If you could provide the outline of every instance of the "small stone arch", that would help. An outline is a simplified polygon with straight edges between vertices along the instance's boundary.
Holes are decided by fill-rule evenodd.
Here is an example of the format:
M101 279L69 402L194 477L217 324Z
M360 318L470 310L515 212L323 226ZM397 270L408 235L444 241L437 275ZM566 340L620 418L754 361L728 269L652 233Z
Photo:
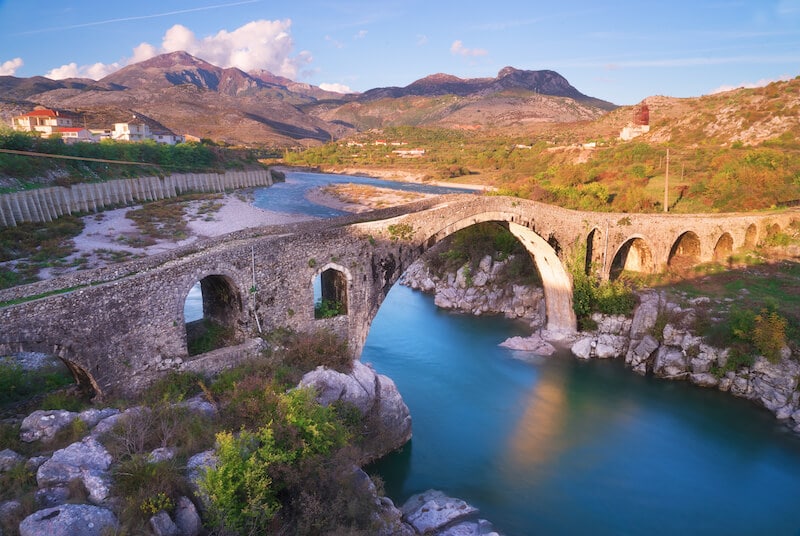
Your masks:
M318 319L349 314L349 293L352 283L352 275L348 269L336 263L327 263L315 272L312 282L314 294L314 317Z
M669 267L685 268L693 266L700 262L701 252L700 240L697 234L692 231L686 231L679 236L673 244L670 250L667 263Z
M743 244L743 249L748 250L754 249L756 247L758 234L756 225L751 223L747 228L745 232L745 236Z
M87 395L91 393L93 400L101 400L104 393L94 376L80 363L81 359L66 346L62 344L52 344L45 342L34 343L28 342L17 342L12 344L10 343L0 344L0 356L16 354L22 352L32 352L46 354L55 357L62 362L72 376L78 388Z
M772 224L767 224L766 229L766 238L768 239L776 236L780 234L782 230L778 223L774 223Z
M183 304L198 284L202 295L202 316L197 319L184 322L188 354L193 355L234 343L240 338L238 331L243 311L243 302L241 292L233 278L224 274L209 274L202 278L185 292ZM210 341L210 347L200 341L209 338L209 333L213 330L218 330L220 336L219 340Z
M719 238L714 248L713 257L714 262L720 263L722 264L727 263L733 252L733 239L730 233L725 232Z
M632 237L622 244L615 254L611 263L609 275L610 279L616 279L621 275L623 271L629 271L650 274L656 272L656 267L652 251L646 241L641 237Z

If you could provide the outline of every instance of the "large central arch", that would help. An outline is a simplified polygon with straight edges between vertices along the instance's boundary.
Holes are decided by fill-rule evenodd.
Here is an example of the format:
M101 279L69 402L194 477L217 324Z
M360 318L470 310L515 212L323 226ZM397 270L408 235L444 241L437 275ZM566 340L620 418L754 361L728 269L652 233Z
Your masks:
M554 332L571 333L576 331L577 322L572 303L573 294L571 280L552 245L538 234L529 228L515 222L517 215L503 212L485 212L467 217L450 223L444 228L428 237L426 241L427 247L431 247L435 243L460 230L479 223L496 222L507 224L509 230L524 246L531 256L541 277L544 290L547 321L547 329Z

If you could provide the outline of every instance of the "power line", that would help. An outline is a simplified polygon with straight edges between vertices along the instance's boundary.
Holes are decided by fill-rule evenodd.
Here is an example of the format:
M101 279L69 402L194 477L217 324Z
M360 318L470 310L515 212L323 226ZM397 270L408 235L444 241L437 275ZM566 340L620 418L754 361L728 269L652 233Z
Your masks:
M0 149L0 152L26 156L30 156L50 158L76 160L88 161L104 163L148 166L159 166L159 164L143 162L138 162L115 160L103 159L86 157L82 157L44 153L6 149Z

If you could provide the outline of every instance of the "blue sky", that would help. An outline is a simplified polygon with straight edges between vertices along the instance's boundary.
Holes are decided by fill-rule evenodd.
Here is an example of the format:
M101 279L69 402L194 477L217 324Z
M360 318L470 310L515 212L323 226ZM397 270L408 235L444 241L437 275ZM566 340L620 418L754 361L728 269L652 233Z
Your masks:
M53 78L84 76L97 79L123 66L167 51L184 50L222 67L262 68L293 79L332 89L360 91L383 86L403 86L429 74L444 72L465 78L494 76L505 66L534 70L551 69L561 73L581 92L619 104L633 104L651 95L697 96L732 87L757 85L800 75L800 0L622 1L608 2L586 1L547 2L528 1L374 0L138 0L134 2L102 1L0 0L0 74L24 77L43 75Z

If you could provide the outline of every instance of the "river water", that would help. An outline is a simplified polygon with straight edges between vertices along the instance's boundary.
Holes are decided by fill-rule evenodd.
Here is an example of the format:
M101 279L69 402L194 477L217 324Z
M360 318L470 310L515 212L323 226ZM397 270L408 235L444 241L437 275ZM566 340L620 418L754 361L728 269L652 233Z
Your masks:
M400 503L411 495L434 487L479 507L480 513L506 535L559 534L622 535L691 534L800 535L800 441L764 410L747 401L685 383L639 377L617 361L578 361L565 351L546 359L498 347L505 338L526 332L523 325L501 318L474 317L439 311L431 297L396 284L382 306L370 331L361 359L393 379L411 411L414 435L409 445L368 469L384 477L388 496Z
M411 411L414 437L407 446L368 469L384 478L388 495L398 504L414 493L435 488L471 503L504 534L515 536L562 534L623 535L659 534L800 535L800 440L777 422L771 414L749 402L710 389L634 375L617 361L577 361L566 350L547 359L500 348L498 344L508 337L527 333L526 326L501 318L477 317L448 313L436 308L431 297L395 284L374 321L361 358L394 380ZM288 173L287 182L256 192L256 205L270 210L330 217L341 213L304 201L303 190L330 182L365 182L387 187L387 181L305 173ZM403 188L420 186L397 183Z

